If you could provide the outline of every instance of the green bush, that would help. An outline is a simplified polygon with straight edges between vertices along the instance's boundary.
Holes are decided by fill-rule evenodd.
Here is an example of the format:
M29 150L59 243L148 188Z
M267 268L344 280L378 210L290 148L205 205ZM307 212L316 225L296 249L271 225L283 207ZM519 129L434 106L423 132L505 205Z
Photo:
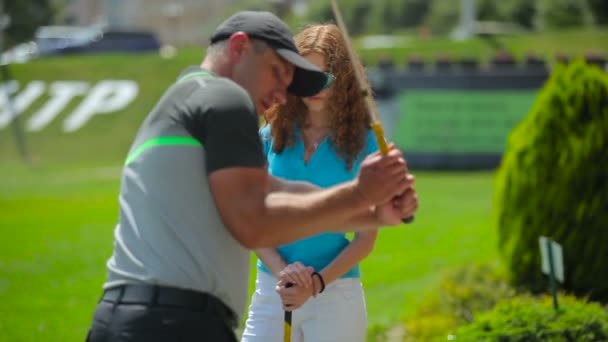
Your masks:
M508 284L505 274L491 265L484 264L480 265L471 265L458 268L448 273L442 282L436 294L420 306L414 316L406 319L404 323L407 336L405 341L427 341L435 339L444 340L447 335L455 330L457 326L469 323L473 321L477 313L487 311L500 301L515 296L515 291Z
M589 303L572 296L564 296L560 297L561 306L558 312L554 310L551 297L546 296L540 299L522 296L496 304L494 309L479 316L474 323L459 328L455 334L455 341L476 341L525 342L545 341L564 342L568 341L577 342L604 341L608 340L608 313L606 309L595 303Z
M368 326L367 332L367 336L366 341L373 342L377 342L386 341L387 339L388 329L385 325L379 324L375 324Z
M509 272L509 277L515 286L522 286L534 293L546 291L548 287L547 277L540 272L541 263L538 238L542 235L551 237L563 246L565 274L564 290L595 300L608 301L608 260L606 253L608 238L608 75L595 66L589 66L579 59L566 66L558 65L538 96L530 112L510 134L504 157L497 173L494 204L499 236L499 245Z

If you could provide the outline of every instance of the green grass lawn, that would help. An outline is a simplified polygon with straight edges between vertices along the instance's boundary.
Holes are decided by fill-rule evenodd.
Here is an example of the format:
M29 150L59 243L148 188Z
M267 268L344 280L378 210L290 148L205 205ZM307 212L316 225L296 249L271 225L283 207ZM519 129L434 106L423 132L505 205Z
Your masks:
M458 265L495 260L498 256L496 245L496 236L491 219L492 173L422 173L417 175L417 188L420 198L420 207L414 224L383 230L379 235L375 250L362 264L363 279L367 295L370 323L386 325L393 323L402 315L412 314L416 304L432 292L442 276L442 271Z
M120 169L116 167L96 168L35 167L29 168L6 162L0 164L0 228L2 235L0 242L0 341L83 341L105 274L105 263L111 252L113 230L117 216L117 197ZM374 252L362 265L370 323L388 326L398 323L401 315L413 313L416 303L433 291L443 271L453 266L497 258L495 234L490 221L492 182L492 173L419 173L417 181L422 205L414 224L382 231Z

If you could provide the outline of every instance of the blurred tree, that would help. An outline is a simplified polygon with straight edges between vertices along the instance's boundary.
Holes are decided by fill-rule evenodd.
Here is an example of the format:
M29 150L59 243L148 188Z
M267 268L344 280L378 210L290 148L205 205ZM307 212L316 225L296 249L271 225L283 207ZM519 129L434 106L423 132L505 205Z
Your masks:
M505 19L500 11L496 1L490 0L476 0L476 19L482 21L501 21ZM510 1L505 1L501 3L509 2Z
M293 2L292 0L271 0L272 8L272 10L278 17L283 18L287 16L291 11L292 10Z
M484 21L496 21L511 22L528 29L534 28L534 17L536 9L535 1L525 0L513 0L497 2L492 0L477 0L477 19Z
M371 8L369 12L361 13L367 16L367 27L370 33L388 33L392 29L396 28L395 23L397 14L393 11L392 4L390 0L376 0Z
M4 32L5 35L4 48L9 48L15 45L32 39L36 30L40 26L47 25L52 23L55 12L50 0L3 0L4 4L4 13L10 17L10 23Z
M399 29L415 28L425 24L431 31L441 34L449 32L459 25L461 0L340 0L339 5L347 25L352 34L371 33L389 33ZM559 28L586 25L590 24L594 21L599 24L608 24L608 0L507 0L503 1L487 0L476 0L476 19L484 21L499 21L515 23L524 28L531 29L536 28ZM305 20L309 22L323 22L334 21L330 2L326 0L310 0L308 14Z
M368 22L373 6L378 6L378 3L372 3L367 0L340 0L339 5L340 11L346 24L350 34L355 35L369 31ZM321 23L335 22L330 1L311 1L308 16L307 15L308 22Z
M503 18L516 23L525 28L532 29L534 26L534 19L536 11L535 1L525 0L512 0L510 1L506 1L500 2L501 11Z
M242 10L266 11L270 11L278 15L279 13L276 12L276 10L283 6L283 1L279 0L275 1L261 0L243 0L234 3L231 9L233 13Z
M346 25L348 26L349 33L358 34L366 31L367 29L366 20L368 15L371 13L372 9L371 2L364 0L357 0L353 5L349 14L345 20L347 21ZM333 21L333 14L330 10L331 16Z
M328 22L333 21L333 15L331 5L328 1L319 2L321 1L317 1L315 2L311 2L307 18L307 22L318 23L324 23Z
M550 28L563 28L581 26L585 24L590 24L590 16L589 9L586 2L579 0L536 0L537 9L536 26L541 29Z
M433 0L430 5L428 12L423 21L434 33L447 33L459 25L460 11L460 1L446 0Z
M428 13L431 6L431 1L425 0L399 0L395 9L395 11L398 16L399 27L404 28L410 28L419 26L422 24L425 17Z
M602 25L608 25L608 1L604 0L588 0L588 4L593 16L595 20L595 24Z

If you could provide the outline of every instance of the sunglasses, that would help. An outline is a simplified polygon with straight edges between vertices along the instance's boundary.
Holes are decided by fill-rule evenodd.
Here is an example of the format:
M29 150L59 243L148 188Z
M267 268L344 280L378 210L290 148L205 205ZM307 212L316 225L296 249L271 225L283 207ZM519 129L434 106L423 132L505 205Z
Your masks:
M336 78L337 77L333 74L328 72L324 72L324 73L326 77L326 82L323 88L323 90L326 90L330 88L333 82Z

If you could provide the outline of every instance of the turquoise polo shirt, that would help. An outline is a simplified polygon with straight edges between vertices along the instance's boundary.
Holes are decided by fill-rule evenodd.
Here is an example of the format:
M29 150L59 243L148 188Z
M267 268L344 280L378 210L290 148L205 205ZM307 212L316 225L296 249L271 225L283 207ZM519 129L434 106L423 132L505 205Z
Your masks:
M379 150L372 129L367 132L366 141L363 149L350 170L346 168L346 163L336 152L327 137L322 141L315 152L307 163L303 162L304 146L300 130L297 126L294 132L294 146L285 148L281 153L274 153L273 148L273 142L269 125L260 130L263 148L268 162L268 169L270 174L284 179L298 181L307 181L323 188L328 187L351 180L355 178L361 163L366 156ZM299 261L308 266L312 266L316 271L320 271L333 261L350 242L344 233L324 233L276 248L279 253L288 264ZM344 278L361 277L358 264L342 276ZM270 273L272 272L258 259L257 265L260 270Z

